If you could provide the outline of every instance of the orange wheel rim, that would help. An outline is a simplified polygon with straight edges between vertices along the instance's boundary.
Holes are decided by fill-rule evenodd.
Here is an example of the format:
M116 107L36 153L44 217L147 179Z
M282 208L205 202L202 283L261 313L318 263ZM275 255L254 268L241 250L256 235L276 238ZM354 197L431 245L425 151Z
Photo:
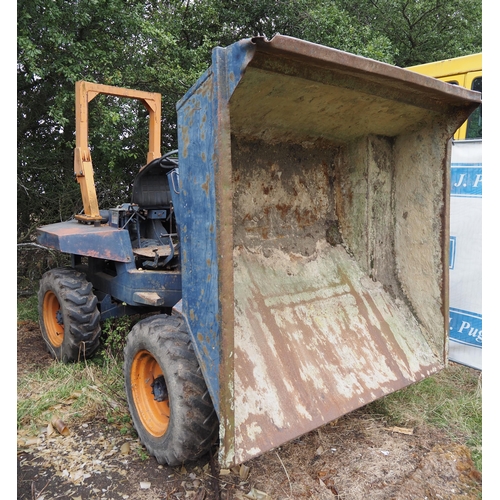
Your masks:
M62 345L64 338L64 325L59 323L58 318L60 314L60 305L56 296L53 292L49 291L44 295L43 308L43 319L48 339L52 346L59 347Z
M150 435L157 437L164 435L169 425L170 413L170 408L168 398L163 401L155 401L152 386L154 380L163 375L160 367L155 358L147 350L141 350L135 356L131 368L131 390L134 403L142 424Z

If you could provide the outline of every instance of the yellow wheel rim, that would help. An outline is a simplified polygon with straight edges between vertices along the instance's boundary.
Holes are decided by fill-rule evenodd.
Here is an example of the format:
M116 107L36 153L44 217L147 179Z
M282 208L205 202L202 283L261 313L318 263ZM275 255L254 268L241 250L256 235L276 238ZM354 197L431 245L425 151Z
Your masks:
M161 401L155 401L152 387L153 381L163 374L159 365L154 357L147 350L141 350L135 356L131 368L131 390L134 403L142 424L150 435L157 437L164 435L169 425L170 413L170 408L168 399Z
M64 338L64 325L58 322L58 313L60 310L60 305L56 296L53 292L49 291L44 295L43 308L43 319L48 339L51 345L56 348L62 345Z

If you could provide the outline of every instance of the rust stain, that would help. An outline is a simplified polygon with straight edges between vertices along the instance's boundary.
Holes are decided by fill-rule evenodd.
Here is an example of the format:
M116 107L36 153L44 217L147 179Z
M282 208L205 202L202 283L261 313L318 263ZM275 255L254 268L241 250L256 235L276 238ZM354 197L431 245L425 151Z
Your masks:
M341 248L318 242L316 255L309 258L297 256L293 259L279 251L272 251L268 257L257 251L250 252L239 246L234 252L235 268L235 388L234 392L236 456L237 461L248 459L415 381L442 367L441 361L423 338L418 324L404 305L395 302L384 292L383 287L364 276L356 262Z
M187 126L181 126L180 129L181 129L181 133L183 144L183 149L182 153L184 158L188 158L188 150L190 142L189 131L189 127Z
M205 181L201 186L207 196L209 195L210 175L209 177L208 173L206 176L206 180Z

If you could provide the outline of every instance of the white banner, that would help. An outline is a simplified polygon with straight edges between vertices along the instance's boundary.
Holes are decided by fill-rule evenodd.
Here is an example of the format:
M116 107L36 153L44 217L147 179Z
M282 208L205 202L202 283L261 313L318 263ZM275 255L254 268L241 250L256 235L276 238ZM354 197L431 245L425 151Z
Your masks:
M450 245L450 307L449 311L450 327L449 360L482 370L482 140L466 140L464 141L454 141L452 148L451 169Z

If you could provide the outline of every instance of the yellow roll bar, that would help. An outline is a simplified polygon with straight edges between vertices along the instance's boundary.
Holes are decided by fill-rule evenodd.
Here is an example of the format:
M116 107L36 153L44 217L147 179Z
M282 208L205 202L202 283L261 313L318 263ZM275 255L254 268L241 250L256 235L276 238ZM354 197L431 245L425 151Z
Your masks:
M103 94L119 97L125 97L140 100L145 106L149 113L149 150L147 156L147 163L160 156L161 130L161 94L128 89L82 81L78 81L75 85L76 104L75 108L76 116L76 146L74 152L74 172L80 187L84 209L84 213L74 216L78 221L91 223L101 221L95 187L93 169L90 151L88 143L88 103L98 95Z

